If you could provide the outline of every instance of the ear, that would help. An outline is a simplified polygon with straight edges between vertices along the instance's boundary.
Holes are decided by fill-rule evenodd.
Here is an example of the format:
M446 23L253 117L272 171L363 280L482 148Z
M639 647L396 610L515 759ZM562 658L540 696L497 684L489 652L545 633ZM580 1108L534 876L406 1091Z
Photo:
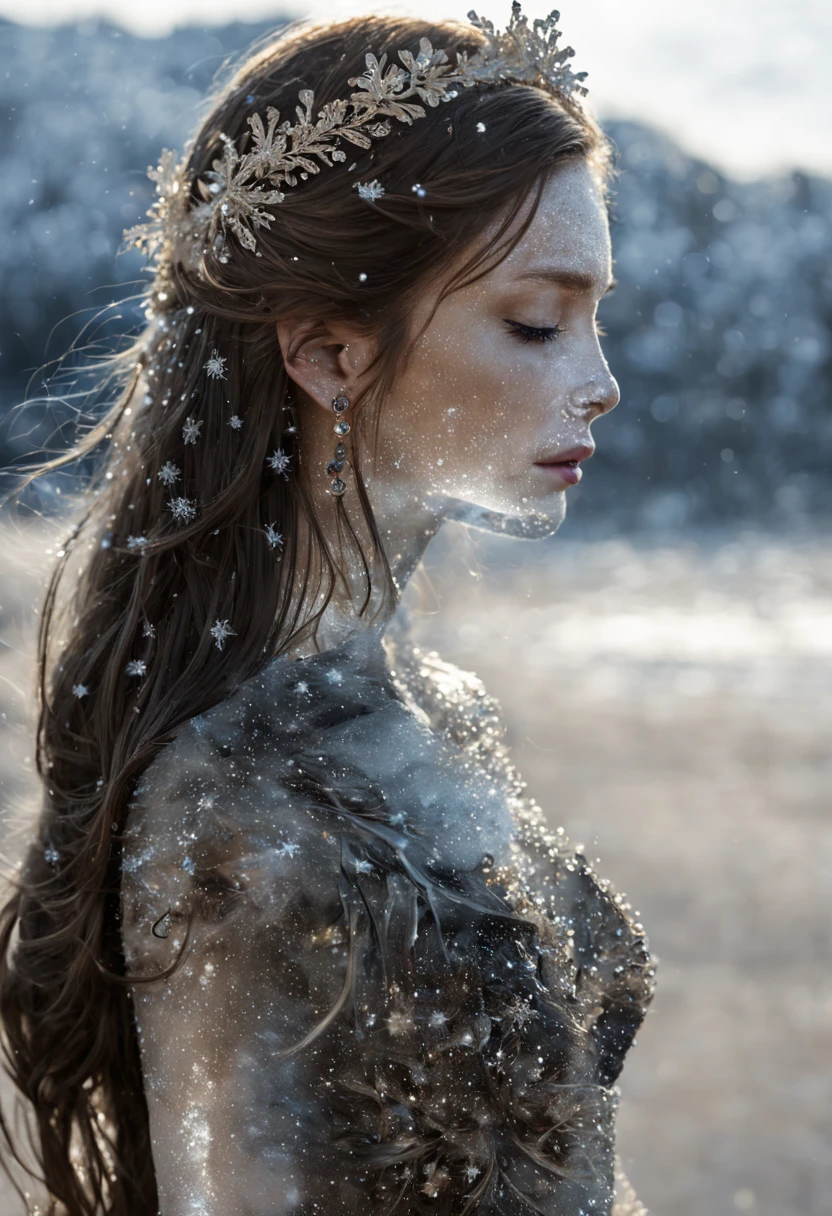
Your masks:
M330 413L332 399L340 393L344 393L353 401L363 385L363 374L372 361L374 350L371 340L357 333L344 323L319 320L296 320L288 319L276 322L277 336L289 376L308 398Z

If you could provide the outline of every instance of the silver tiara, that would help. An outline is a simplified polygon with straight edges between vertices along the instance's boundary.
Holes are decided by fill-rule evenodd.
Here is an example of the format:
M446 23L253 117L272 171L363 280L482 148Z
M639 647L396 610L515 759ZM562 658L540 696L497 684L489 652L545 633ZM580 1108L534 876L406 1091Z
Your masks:
M558 48L560 13L555 9L544 19L535 19L531 28L518 0L514 0L507 30L496 33L492 23L469 11L469 21L484 34L488 44L474 55L457 51L455 65L425 37L420 40L419 54L399 50L400 66L367 52L365 73L347 80L355 89L348 98L327 102L313 119L314 91L300 90L295 123L281 118L274 106L248 118L252 147L242 153L231 138L221 133L222 154L195 183L199 201L192 204L193 182L186 173L187 157L164 149L158 166L147 173L156 184L156 198L144 222L124 232L125 246L138 248L152 258L168 251L196 270L203 253L212 249L221 262L229 259L228 235L232 233L243 247L258 256L256 230L270 227L276 217L268 209L284 201L286 187L293 187L326 166L348 159L341 142L363 149L392 132L390 118L410 124L427 113L421 102L433 107L459 96L459 88L484 83L511 82L536 86L572 101L588 93L581 83L587 72L574 73L566 61L574 55L572 47ZM384 194L382 183L353 183L362 198L373 202Z

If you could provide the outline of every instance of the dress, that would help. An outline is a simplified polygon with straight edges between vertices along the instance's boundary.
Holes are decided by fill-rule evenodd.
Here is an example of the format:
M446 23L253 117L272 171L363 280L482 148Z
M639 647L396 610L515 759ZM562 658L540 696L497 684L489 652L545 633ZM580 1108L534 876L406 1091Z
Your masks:
M414 1216L433 1212L446 1216L638 1216L643 1212L615 1158L616 1077L653 996L655 969L642 928L562 832L549 832L507 756L497 707L476 677L371 628L312 658L272 660L224 702L188 723L144 772L131 804L122 857L122 931L126 961L133 987L162 1216Z

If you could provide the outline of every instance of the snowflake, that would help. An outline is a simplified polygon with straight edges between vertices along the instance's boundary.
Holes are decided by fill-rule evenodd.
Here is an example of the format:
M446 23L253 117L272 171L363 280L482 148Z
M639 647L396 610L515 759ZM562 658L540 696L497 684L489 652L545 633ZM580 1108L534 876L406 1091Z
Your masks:
M60 854L53 844L49 843L45 846L43 853L44 859L48 865L55 866L60 859Z
M125 669L125 673L129 676L134 677L143 677L146 673L146 661L137 659L129 661Z
M128 550L132 552L142 551L149 542L147 537L143 536L137 536L129 535L126 542Z
M230 417L229 422L229 426L233 429L238 431L242 428L243 424L243 420L236 413Z
M448 1020L448 1016L443 1012L439 1010L435 1010L431 1014L428 1021L429 1026L436 1029L443 1029Z
M374 179L367 183L354 183L360 198L367 201L375 201L383 196L385 192L384 187L377 179Z
M146 620L143 627L143 632L142 636L146 638L155 638L156 634L156 627Z
M295 686L294 691L301 694L309 694L309 686L307 682L303 681L299 681Z
M157 475L159 480L166 486L172 485L182 475L180 470L173 462L168 461L162 466Z
M474 1181L478 1177L482 1170L477 1166L473 1164L470 1164L466 1167L465 1172L466 1180L470 1183Z
M193 501L183 497L178 497L171 500L168 504L175 520L179 522L188 522L192 520L196 517L196 509Z
M486 129L486 125L481 121L476 124L476 129L478 133L484 133Z
M333 684L339 684L343 683L343 673L336 669L331 669L326 672L327 681Z
M297 842L290 841L282 842L277 852L278 856L287 855L291 857L299 850L300 846Z
M280 447L271 456L267 458L267 462L275 473L281 474L288 480L288 469L291 457L284 453Z
M211 629L210 632L215 640L216 645L219 650L223 649L225 641L231 636L236 636L236 632L231 628L227 619L223 620L217 619Z
M226 357L220 356L217 350L213 349L210 357L204 365L204 369L211 378L218 379L226 379L225 369Z
M268 541L269 547L273 549L277 546L283 546L283 537L281 533L277 532L274 525L270 524L265 527L265 531Z
M508 1020L515 1027L519 1029L523 1027L529 1021L533 1018L538 1017L538 1011L532 1008L530 1002L526 999L515 997L507 1007L503 1015L502 1020Z
M88 687L82 683L77 683L72 686L72 695L79 699L88 695L89 691Z
M188 417L182 429L182 434L185 444L195 444L200 435L200 430L203 424L202 420L197 421L190 417Z
M371 862L365 859L360 859L354 862L354 868L357 873L374 873L374 868Z

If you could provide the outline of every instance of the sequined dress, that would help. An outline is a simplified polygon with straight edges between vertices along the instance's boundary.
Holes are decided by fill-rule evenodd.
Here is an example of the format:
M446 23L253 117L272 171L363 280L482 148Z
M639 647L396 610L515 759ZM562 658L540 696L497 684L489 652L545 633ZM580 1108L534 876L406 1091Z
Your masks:
M227 700L189 723L145 771L131 804L122 865L122 934L130 976L154 979L133 987L162 1216L416 1216L426 1212L448 1216L640 1216L646 1211L635 1197L615 1153L616 1078L653 995L655 969L642 928L562 832L549 832L507 755L497 706L476 678L407 643L367 629L340 646L303 660L275 659Z

